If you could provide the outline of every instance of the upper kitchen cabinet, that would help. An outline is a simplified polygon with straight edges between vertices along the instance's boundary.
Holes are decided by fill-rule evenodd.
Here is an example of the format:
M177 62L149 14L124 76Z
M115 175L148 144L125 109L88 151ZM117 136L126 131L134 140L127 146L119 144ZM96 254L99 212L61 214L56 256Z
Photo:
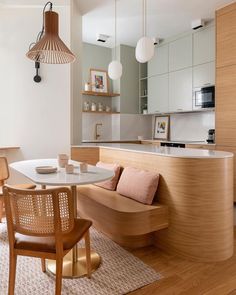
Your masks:
M148 113L150 114L167 113L168 111L168 74L164 74L162 75L158 75L150 77L148 81Z
M234 65L236 64L236 8L236 3L232 3L232 4L216 12L217 21L216 25L217 31L217 38L216 42L217 46L217 55L216 66L219 67Z
M174 71L192 66L192 34L182 37L174 41L169 43L169 71Z
M205 87L216 84L215 83L215 62L209 62L211 63L207 63L200 65L194 66L193 69L193 87Z
M192 68L187 68L189 69L179 70L181 71L171 72L169 75L169 111L172 112L192 111Z
M166 45L162 45L155 48L155 52L154 56L148 63L148 77L160 74L163 74L168 72L169 46L168 44L164 44Z
M199 65L204 63L211 62L215 60L215 28L214 26L210 26L203 29L193 34L193 65Z

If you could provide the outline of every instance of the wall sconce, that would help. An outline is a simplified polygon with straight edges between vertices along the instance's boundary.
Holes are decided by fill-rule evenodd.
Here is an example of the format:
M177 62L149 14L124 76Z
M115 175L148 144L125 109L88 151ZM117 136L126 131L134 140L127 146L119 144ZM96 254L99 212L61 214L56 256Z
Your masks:
M40 68L40 63L57 64L61 64L70 63L75 60L75 56L60 38L58 34L58 26L59 18L58 13L51 10L53 5L49 0L45 5L43 9L43 21L42 30L38 34L36 42L30 44L29 50L26 55L30 59L36 62L35 64L36 72L36 76L34 77L34 82L39 82L39 78L36 78L37 81L35 81L35 77L38 77L39 77L38 72L39 66ZM49 11L45 11L48 4L50 7Z

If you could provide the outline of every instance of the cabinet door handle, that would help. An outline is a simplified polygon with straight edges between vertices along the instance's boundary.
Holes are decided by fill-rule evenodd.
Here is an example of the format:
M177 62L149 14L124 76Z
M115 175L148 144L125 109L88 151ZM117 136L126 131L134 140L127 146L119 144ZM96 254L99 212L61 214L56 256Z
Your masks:
M161 112L157 110L156 112L155 110L155 113L159 113Z
M182 111L184 109L179 109L181 108L177 109L177 111Z
M202 85L205 85L203 86L211 85L211 83L206 83Z

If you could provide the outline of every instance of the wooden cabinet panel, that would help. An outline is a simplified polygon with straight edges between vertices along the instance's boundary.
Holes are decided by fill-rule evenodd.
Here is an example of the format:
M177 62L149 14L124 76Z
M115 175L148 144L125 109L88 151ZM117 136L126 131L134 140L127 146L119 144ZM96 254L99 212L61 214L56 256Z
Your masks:
M236 146L236 65L233 66L225 67L217 69L216 84L216 145Z
M216 27L212 26L203 29L194 33L193 38L193 65L197 65L213 61L215 60L215 28Z
M215 62L209 62L211 63L207 63L193 67L193 86L196 87L204 87L215 84Z
M231 9L225 10L223 7L222 11L220 10L216 12L217 19L216 23L217 29L216 39L217 53L217 60L216 58L217 63L217 67L221 67L236 64L236 3L230 5ZM226 13L223 12L225 11Z
M190 68L179 71L173 72L169 74L169 110L170 112L187 111L191 111L192 109L192 67Z
M155 75L161 74L168 73L168 63L169 45L167 44L165 45L159 46L155 48L155 54L153 58L148 62L148 77Z
M152 114L163 113L168 112L168 74L163 74L165 75L159 75L151 77L148 80L148 113Z
M234 154L234 202L236 202L236 147L223 146L217 145L216 146L216 150L230 152Z
M169 44L169 71L174 71L192 66L192 35L189 35L174 41Z

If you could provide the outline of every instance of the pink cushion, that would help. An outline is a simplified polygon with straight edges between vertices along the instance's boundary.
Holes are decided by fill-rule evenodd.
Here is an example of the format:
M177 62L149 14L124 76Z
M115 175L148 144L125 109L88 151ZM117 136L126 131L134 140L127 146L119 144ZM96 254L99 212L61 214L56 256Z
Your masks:
M98 167L114 171L114 175L115 174L113 178L109 180L102 182L94 184L105 189L114 191L115 190L119 179L120 173L120 166L117 164L112 164L100 162L99 162L95 165Z
M159 174L152 172L138 169L130 167L126 167L123 171L117 186L117 192L125 196L145 204L152 204L158 185L159 179Z

